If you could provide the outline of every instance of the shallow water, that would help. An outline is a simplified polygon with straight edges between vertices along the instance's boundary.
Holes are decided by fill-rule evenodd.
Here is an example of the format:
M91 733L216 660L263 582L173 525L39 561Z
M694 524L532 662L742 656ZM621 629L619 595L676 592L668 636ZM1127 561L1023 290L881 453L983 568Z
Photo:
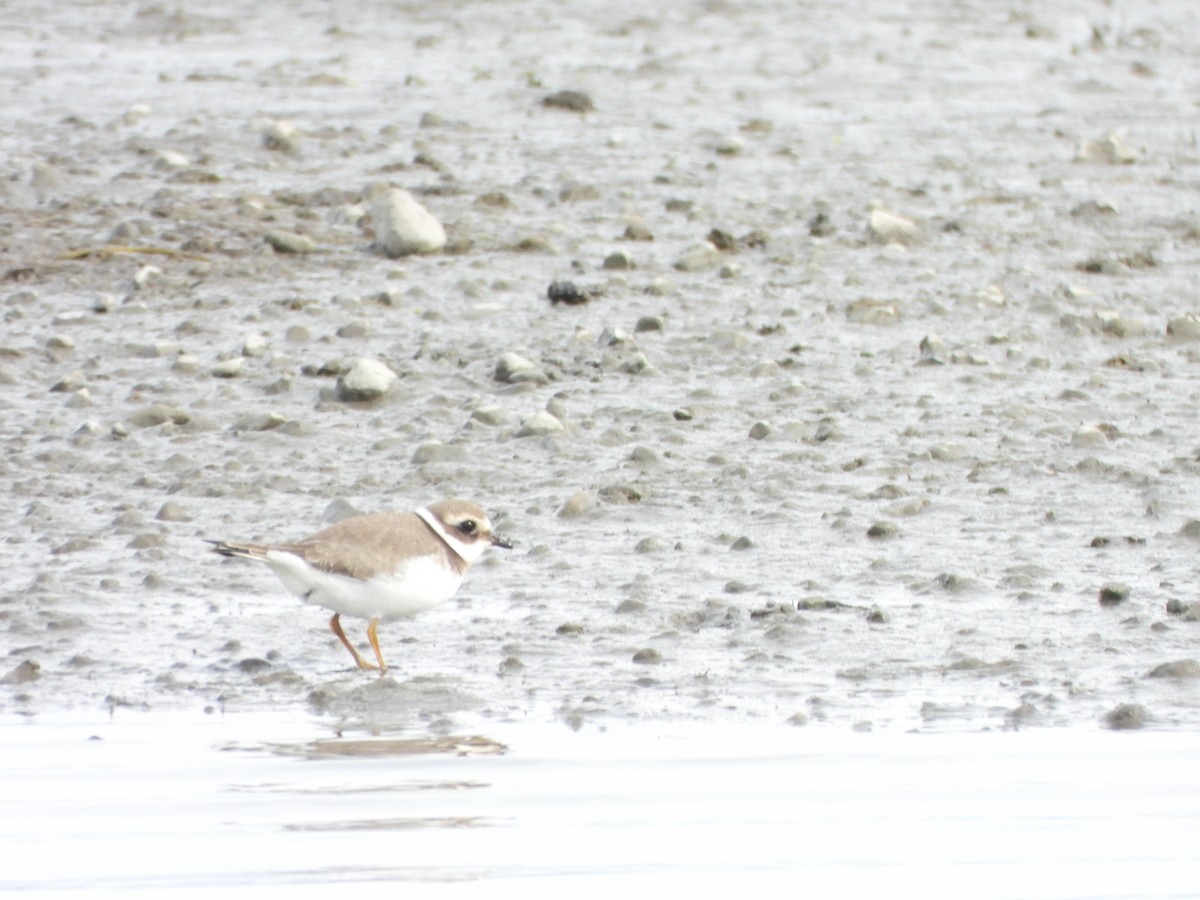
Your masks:
M321 724L286 716L175 716L123 713L105 722L58 717L36 723L7 719L2 728L0 827L6 857L0 888L30 896L124 896L149 889L167 897L217 889L239 897L278 891L302 897L409 883L423 895L471 896L518 890L525 896L561 896L564 890L749 889L778 891L801 884L819 894L857 894L917 883L928 897L1192 897L1200 868L1194 851L1200 788L1191 763L1200 745L1194 734L1095 734L1061 730L998 734L865 734L770 727L619 726L607 731L511 726L437 739L334 733Z

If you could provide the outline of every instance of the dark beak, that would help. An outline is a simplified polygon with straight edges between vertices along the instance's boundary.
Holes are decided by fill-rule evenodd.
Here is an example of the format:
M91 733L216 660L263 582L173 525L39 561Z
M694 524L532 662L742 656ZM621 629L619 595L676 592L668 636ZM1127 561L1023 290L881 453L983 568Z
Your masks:
M512 549L512 545L510 542L499 536L493 534L491 541L492 546L499 547L505 549Z

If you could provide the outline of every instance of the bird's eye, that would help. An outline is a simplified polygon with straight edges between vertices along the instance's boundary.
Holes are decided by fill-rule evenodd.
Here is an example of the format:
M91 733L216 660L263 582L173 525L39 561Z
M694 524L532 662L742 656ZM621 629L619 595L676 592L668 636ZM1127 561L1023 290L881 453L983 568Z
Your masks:
M458 525L458 530L467 535L474 534L477 529L477 523L471 519L466 519Z

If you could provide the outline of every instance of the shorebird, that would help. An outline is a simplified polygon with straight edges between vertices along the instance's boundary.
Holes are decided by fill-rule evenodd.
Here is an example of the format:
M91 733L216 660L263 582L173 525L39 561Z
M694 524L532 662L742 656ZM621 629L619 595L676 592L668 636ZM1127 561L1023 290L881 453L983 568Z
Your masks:
M409 617L447 601L456 592L469 566L491 546L511 549L511 544L496 535L485 513L478 505L462 499L446 499L411 512L387 512L349 517L296 542L275 544L212 540L213 552L229 557L240 557L265 562L287 589L305 601L334 611L328 625L362 669L378 669L382 676L388 668L378 642L377 629L380 622ZM367 636L378 663L369 662L345 636L339 620L342 614L368 620Z

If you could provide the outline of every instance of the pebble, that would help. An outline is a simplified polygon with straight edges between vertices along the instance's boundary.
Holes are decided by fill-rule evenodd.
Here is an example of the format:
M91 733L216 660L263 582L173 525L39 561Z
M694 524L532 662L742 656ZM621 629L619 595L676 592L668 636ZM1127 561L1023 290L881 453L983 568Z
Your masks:
M1094 426L1086 425L1079 428L1072 434L1071 441L1072 446L1084 448L1094 448L1103 447L1108 444L1108 438L1102 430Z
M260 357L266 352L267 346L266 338L259 334L251 334L246 337L243 342L242 351L242 356L254 358Z
M278 253L289 254L305 254L313 252L317 249L316 242L310 237L294 232L279 230L271 230L264 235L265 242Z
M1106 163L1111 164L1131 164L1137 161L1139 154L1134 148L1130 147L1118 133L1112 132L1103 139L1094 141L1090 140L1081 142L1077 151L1077 159L1081 161Z
M409 192L399 189L390 189L380 194L371 204L371 219L375 232L375 249L392 258L421 253L432 253L442 249L446 245L447 237L442 224Z
M1132 730L1142 728L1149 718L1147 710L1139 704L1131 703L1123 703L1115 707L1104 715L1104 723L1106 727L1115 730Z
M574 518L585 514L595 509L599 504L599 497L591 491L581 490L571 495L558 510L558 516L564 518Z
M558 433L564 430L564 425L559 419L546 410L540 410L524 420L516 433L516 437L540 437Z
M717 247L708 241L702 241L687 247L674 263L674 269L683 272L695 272L714 268L722 262L724 256Z
M302 135L300 131L291 121L265 118L257 120L253 123L260 135L264 146L268 149L293 155L299 152Z
M582 113L593 111L595 107L592 97L583 91L575 90L561 90L542 97L542 104L547 107Z
M897 214L881 208L876 208L871 211L868 221L868 232L872 239L878 243L907 245L919 242L921 238L919 228L915 222Z
M442 462L460 462L467 459L468 455L464 446L456 444L445 444L436 440L422 443L413 454L411 461L416 464L424 464Z
M761 440L774 433L774 428L768 423L763 421L759 421L752 426L749 432L749 437L754 440Z
M1166 334L1174 339L1191 341L1200 340L1200 317L1193 314L1188 314L1176 317L1169 320L1166 327Z
M182 505L174 501L167 501L161 506L156 515L156 519L163 521L171 521L184 522L191 521L192 517Z
M893 522L883 520L874 523L867 529L866 536L871 539L886 539L894 537L898 532L898 526Z
M552 305L560 303L571 306L588 303L594 296L592 291L580 288L571 281L553 281L547 289L547 296Z
M385 364L379 360L368 358L359 358L347 372L338 379L337 388L337 398L344 402L370 402L379 400L388 394L398 382L398 376Z
M888 624L891 622L891 616L884 610L878 606L873 606L867 613L865 618L868 623L877 625Z
M604 260L602 266L606 270L615 270L619 271L634 270L636 266L631 255L627 252L622 250L611 252Z
M513 352L505 352L496 363L493 374L493 380L508 384L520 384L525 383L544 384L548 383L549 379L542 369L529 360Z
M471 415L471 420L489 426L499 426L505 424L508 420L508 412L501 407L497 406L486 406L474 410Z
M36 680L40 677L40 666L35 660L24 660L0 679L0 684L10 685L23 684Z
M1160 664L1147 673L1147 677L1156 678L1191 678L1200 677L1200 661L1188 658Z
M635 664L648 665L658 664L662 662L662 656L655 648L645 648L639 650L633 654L632 660Z
M664 331L665 327L665 322L663 318L659 316L642 316L637 321L635 325L635 333L660 332Z
M240 375L244 364L244 359L241 357L236 357L220 362L212 368L211 373L214 377L223 378L233 378Z
M1131 593L1131 589L1127 584L1112 582L1103 585L1099 591L1099 602L1101 606L1109 607L1117 605L1128 600Z

